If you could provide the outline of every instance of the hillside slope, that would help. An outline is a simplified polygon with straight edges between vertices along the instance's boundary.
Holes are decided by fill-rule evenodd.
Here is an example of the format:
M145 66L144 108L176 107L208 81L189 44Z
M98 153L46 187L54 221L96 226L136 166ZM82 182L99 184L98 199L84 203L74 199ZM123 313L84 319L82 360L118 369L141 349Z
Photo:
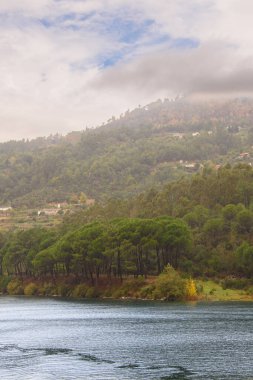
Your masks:
M0 204L11 204L15 207L25 205L32 207L42 205L48 202L68 200L76 194L83 192L90 198L101 200L113 197L118 198L132 196L152 187L157 187L171 180L196 172L209 160L214 164L242 161L251 162L253 138L252 122L253 118L253 101L245 99L214 103L190 103L185 100L169 101L158 101L144 107L139 107L131 112L127 112L118 119L112 118L107 124L96 129L91 129L81 132L74 132L65 137L55 136L28 141L12 142L0 144Z

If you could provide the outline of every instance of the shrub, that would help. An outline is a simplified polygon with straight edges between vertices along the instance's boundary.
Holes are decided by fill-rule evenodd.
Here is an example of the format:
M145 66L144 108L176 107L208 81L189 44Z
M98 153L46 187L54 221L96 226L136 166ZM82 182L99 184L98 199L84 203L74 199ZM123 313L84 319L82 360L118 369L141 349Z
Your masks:
M86 293L86 298L97 298L99 296L99 292L98 292L97 288L93 287L92 287L88 288L88 289Z
M72 294L73 297L82 298L84 298L85 297L87 292L89 289L89 287L85 284L80 284L76 286L73 291Z
M247 279L242 279L230 278L226 278L228 279L224 279L221 283L222 287L224 290L229 289L236 289L240 290L245 289L249 286L249 282L251 282Z
M168 265L161 274L160 274L155 282L155 288L153 292L153 297L156 299L162 299L171 301L184 299L185 295L185 282L174 268Z
M143 287L140 289L140 293L139 293L141 298L150 299L152 298L154 290L155 290L155 285L151 284L152 285L147 285Z
M25 286L24 290L24 294L28 296L37 295L38 293L38 286L36 284L32 283L28 284L27 286Z
M24 293L24 291L23 286L21 281L17 279L14 279L10 281L7 286L7 291L9 295L23 295Z
M253 296L253 286L252 286L247 290L247 294L251 296Z
M119 298L126 297L126 292L120 288L121 289L115 289L117 290L113 291L112 296L112 298L118 299Z
M6 276L2 276L1 278L0 276L0 292L3 293L7 293L7 287L10 281L11 281L11 277Z
M203 289L203 285L198 283L196 286L197 295L198 294L199 294L203 293L204 287Z
M138 297L141 289L145 284L145 280L143 277L139 277L139 278L130 279L123 283L120 288L115 291L113 296L116 298L125 297Z
M55 286L51 283L50 282L48 283L44 283L42 287L40 288L38 293L42 295L49 296L51 296L57 294L57 290Z
M103 291L104 297L106 297L111 298L113 295L113 289L112 288L109 288L105 289L104 293Z
M71 287L64 284L61 284L57 286L57 295L61 296L62 297L66 297L70 295L71 291Z

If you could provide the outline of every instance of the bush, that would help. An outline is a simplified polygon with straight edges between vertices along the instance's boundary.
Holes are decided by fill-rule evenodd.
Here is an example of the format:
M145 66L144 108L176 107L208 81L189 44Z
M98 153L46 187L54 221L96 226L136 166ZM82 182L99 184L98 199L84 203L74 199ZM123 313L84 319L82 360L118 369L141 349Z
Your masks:
M242 279L230 278L226 278L228 279L224 279L221 283L221 285L224 290L229 289L236 289L241 290L245 289L250 285L250 281L247 279Z
M7 287L10 281L11 281L11 277L6 276L2 276L1 278L0 276L0 292L4 294L5 293L7 293Z
M147 285L140 289L140 297L146 299L152 299L154 290L155 290L155 285L151 284L152 285Z
M155 282L155 289L153 292L153 297L156 299L161 299L170 301L181 300L185 298L185 282L176 271L169 265L168 265L161 274L160 274Z
M71 287L64 284L62 284L57 286L57 295L58 295L62 297L66 297L70 295L71 293Z
M7 291L9 295L23 295L24 293L24 291L23 286L21 281L17 279L14 279L10 281L7 286Z
M124 297L138 297L141 289L145 284L145 279L142 277L138 277L140 278L129 279L125 282L122 285L115 293L118 291L118 297L115 298Z
M32 283L28 284L27 286L25 286L24 290L24 294L28 296L37 295L38 293L38 286L36 284Z
M121 289L117 289L113 291L112 294L112 298L116 299L121 298L125 296L123 291Z
M86 293L86 298L95 298L99 297L99 293L97 289L98 288L92 287L88 288L88 289Z
M89 289L89 287L85 284L80 284L76 286L73 291L72 294L73 297L81 298L85 298L86 294Z
M252 286L247 290L247 294L251 296L253 296L253 286Z
M108 297L109 298L113 297L113 289L111 288L107 288L103 293L104 297Z
M202 293L203 293L203 285L198 283L196 286L197 293L198 295Z
M57 294L57 289L53 284L49 282L50 283L44 283L43 286L39 289L38 293L45 296L51 296Z

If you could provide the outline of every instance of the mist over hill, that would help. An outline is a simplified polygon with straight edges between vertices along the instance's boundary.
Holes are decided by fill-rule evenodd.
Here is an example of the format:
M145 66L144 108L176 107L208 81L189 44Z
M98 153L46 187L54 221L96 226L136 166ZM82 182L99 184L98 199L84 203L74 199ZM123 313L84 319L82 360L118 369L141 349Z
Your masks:
M42 205L48 202L69 200L74 195L83 192L90 198L103 201L109 198L122 198L136 195L145 190L163 185L169 181L201 171L204 165L221 165L227 163L245 162L250 164L253 159L253 101L249 99L238 99L219 102L212 101L204 102L190 102L183 98L159 100L143 107L139 107L122 115L118 118L113 117L100 127L79 132L73 132L64 137L59 135L38 138L34 140L12 141L0 144L0 204L10 204L15 207L24 205L31 207Z

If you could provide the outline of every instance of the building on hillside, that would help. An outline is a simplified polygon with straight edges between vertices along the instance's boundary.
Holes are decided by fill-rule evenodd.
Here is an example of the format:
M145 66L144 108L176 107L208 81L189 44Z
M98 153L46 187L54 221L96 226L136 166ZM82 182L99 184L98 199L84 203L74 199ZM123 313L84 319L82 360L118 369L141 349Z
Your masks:
M2 212L3 210L3 212L12 210L12 207L10 206L6 207L0 207L0 212Z
M66 201L60 202L61 201L57 202L52 202L48 203L47 207L48 205L51 208L57 208L59 209L68 207L69 205Z
M9 216L11 211L14 209L10 206L6 206L8 207L0 207L0 215L3 216Z
M46 215L47 216L56 216L59 212L59 208L55 209L43 209L38 211L38 216Z
M183 165L184 169L189 172L193 172L198 170L199 165L195 162L190 162L192 163L187 163Z

